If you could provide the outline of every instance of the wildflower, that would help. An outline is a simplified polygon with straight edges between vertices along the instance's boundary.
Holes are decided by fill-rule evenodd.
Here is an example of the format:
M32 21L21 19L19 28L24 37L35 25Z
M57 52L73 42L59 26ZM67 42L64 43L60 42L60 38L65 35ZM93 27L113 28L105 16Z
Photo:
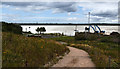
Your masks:
M6 50L2 53L8 53L10 51Z
M75 46L75 44L71 44L71 46Z
M57 53L56 56L59 56Z
M87 46L90 48L92 48L92 46Z
M8 52L4 52L2 53L6 53Z
M43 41L45 40L41 39L42 42L45 42Z
M90 46L88 44L84 44L85 47Z
M43 48L43 46L40 47Z

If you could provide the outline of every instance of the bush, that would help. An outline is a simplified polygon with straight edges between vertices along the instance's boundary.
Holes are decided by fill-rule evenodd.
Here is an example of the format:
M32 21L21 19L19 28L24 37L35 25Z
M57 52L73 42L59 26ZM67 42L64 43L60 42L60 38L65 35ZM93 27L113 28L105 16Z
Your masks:
M99 36L99 34L86 33L83 32L79 33L77 32L75 35L75 39L78 40L94 40L98 38Z
M2 32L11 32L17 34L22 34L22 27L19 25L10 23L2 22Z
M118 32L113 32L109 34L115 36L117 35L120 35Z
M119 45L119 39L120 37L116 36L118 37L114 36L103 36L105 37L101 37L100 40L102 42L107 42L118 43Z

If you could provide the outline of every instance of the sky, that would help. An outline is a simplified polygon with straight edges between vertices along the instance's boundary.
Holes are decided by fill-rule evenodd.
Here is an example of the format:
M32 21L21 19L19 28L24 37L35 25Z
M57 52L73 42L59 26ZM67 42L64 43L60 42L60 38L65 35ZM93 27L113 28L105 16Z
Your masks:
M92 23L117 23L118 21L118 0L112 0L112 2L108 1L110 0L96 1L87 0L81 1L81 0L76 2L72 1L68 2L60 1L61 2L57 1L50 2L46 1L40 1L22 0L19 2L18 2L14 0L2 0L2 3L0 5L0 9L2 10L0 14L1 18L0 21L10 22L17 23L88 23L88 12L90 12L91 13L90 18L91 16L90 21Z

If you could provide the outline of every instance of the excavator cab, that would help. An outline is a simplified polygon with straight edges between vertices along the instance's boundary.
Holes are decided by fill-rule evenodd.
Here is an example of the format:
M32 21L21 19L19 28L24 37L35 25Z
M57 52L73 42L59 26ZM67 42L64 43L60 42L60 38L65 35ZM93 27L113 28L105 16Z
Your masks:
M104 31L100 31L100 34L104 34L106 32Z
M100 33L105 33L105 31L100 31Z
M99 31L95 31L95 33L99 33Z

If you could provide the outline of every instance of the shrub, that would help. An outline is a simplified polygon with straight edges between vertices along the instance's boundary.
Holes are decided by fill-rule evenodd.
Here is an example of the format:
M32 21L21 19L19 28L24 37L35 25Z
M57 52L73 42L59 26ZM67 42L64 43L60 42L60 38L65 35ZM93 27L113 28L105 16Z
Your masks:
M103 36L105 37L101 37L100 40L102 42L110 42L115 43L119 43L119 39L120 37L118 36Z
M99 34L88 33L80 32L81 33L76 32L75 35L75 39L78 40L94 40L98 38L99 36Z

